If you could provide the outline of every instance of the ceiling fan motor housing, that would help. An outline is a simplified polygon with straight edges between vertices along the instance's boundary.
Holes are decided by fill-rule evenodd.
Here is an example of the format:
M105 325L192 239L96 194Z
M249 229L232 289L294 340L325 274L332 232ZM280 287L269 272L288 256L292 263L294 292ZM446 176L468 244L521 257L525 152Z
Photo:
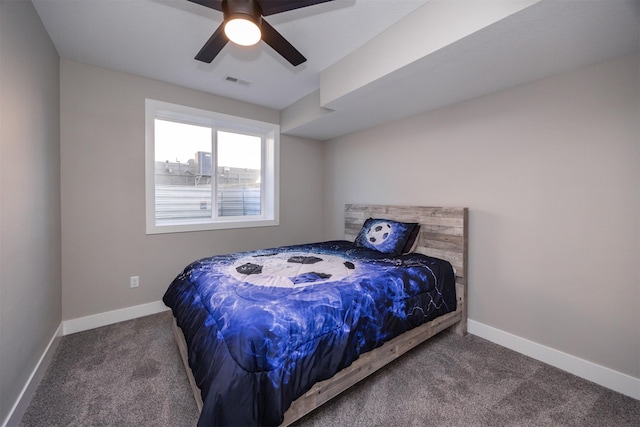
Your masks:
M255 0L223 0L222 5L222 9L225 23L226 22L231 19L236 18L250 19L252 21L260 28L262 13L260 6Z

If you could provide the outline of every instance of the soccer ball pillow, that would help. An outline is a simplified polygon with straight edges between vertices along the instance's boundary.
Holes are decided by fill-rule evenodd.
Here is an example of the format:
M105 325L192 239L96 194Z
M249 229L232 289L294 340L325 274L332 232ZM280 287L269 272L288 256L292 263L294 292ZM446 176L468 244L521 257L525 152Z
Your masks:
M365 222L354 242L356 246L368 248L383 253L395 256L410 251L405 248L411 248L419 230L419 223L406 223L390 220L369 218Z

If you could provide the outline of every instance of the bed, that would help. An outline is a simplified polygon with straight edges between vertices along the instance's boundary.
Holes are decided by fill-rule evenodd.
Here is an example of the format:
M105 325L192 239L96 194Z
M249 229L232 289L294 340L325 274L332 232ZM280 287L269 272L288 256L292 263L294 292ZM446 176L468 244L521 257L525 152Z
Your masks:
M176 339L201 414L199 425L288 425L442 330L452 328L458 334L466 334L467 208L442 208L409 206L345 205L345 239L210 257L193 262L171 283L163 299L173 312ZM406 237L389 246L388 235Z

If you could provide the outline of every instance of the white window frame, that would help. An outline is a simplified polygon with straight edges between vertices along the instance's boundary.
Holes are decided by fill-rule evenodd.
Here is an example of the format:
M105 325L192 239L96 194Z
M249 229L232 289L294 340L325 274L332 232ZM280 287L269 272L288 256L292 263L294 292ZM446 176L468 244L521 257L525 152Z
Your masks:
M155 234L241 228L269 226L279 225L279 147L280 125L200 109L151 99L145 99L145 176L146 198L146 234ZM155 202L155 119L169 120L188 124L209 126L217 130L236 132L262 136L261 203L261 215L256 215L202 218L182 221L178 223L163 225L156 225ZM212 167L216 164L212 158Z

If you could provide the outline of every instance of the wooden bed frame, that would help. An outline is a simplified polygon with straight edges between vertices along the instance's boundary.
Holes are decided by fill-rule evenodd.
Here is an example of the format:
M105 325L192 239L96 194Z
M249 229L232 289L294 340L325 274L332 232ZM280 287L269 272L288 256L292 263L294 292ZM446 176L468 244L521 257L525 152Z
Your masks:
M315 384L309 391L293 402L285 414L282 426L286 426L294 422L405 353L443 330L451 327L459 336L467 333L467 292L468 208L454 208L433 207L347 204L345 208L345 239L353 241L367 218L383 218L406 222L419 222L421 226L419 240L415 252L447 260L453 265L456 273L456 285L457 307L456 311L449 313L408 331L383 345L362 355L348 367L339 372L331 378ZM203 405L200 391L196 384L188 362L188 352L184 335L174 320L174 333L199 411Z

